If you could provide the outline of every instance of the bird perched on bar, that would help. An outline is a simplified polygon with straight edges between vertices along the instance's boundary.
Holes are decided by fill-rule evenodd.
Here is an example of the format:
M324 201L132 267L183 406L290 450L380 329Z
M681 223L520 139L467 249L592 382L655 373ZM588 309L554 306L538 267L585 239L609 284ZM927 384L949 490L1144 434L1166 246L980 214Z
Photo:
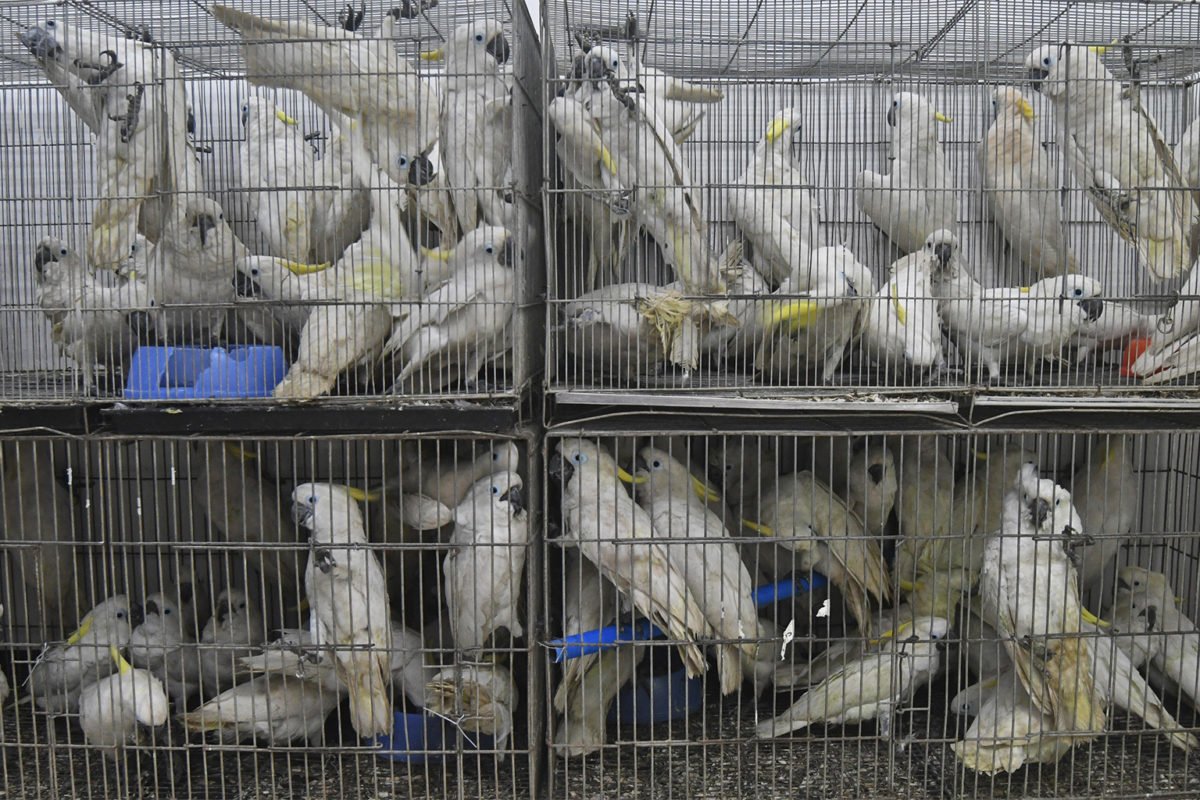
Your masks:
M1107 48L1068 43L1039 46L1023 62L1034 88L1053 103L1059 130L1058 141L1077 180L1103 219L1117 234L1136 248L1140 264L1154 279L1163 280L1183 275L1192 262L1190 235L1197 211L1190 192L1183 189L1183 180L1173 154L1160 135L1155 122L1142 105L1136 85L1123 88L1100 59Z
M302 20L263 17L215 3L208 10L222 24L241 33L247 80L253 85L299 90L335 120L346 120L340 132L352 139L353 173L362 177L373 173L371 165L385 172L393 183L403 186L409 181L409 164L414 158L427 156L437 139L438 93L433 83L422 79L413 64L397 55L393 42L402 14L398 7L386 12L377 36L365 37L340 27L320 25Z

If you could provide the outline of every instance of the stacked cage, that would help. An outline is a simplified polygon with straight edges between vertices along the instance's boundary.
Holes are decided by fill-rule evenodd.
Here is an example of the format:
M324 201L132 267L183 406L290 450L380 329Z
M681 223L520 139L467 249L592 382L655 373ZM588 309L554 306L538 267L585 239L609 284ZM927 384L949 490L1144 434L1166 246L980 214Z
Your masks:
M531 690L529 575L540 569L532 543L538 524L523 498L537 495L529 439L509 437L373 437L346 438L13 438L2 443L4 674L17 702L4 702L5 791L12 796L230 796L240 793L364 797L390 791L416 797L441 797L451 786L470 796L529 795L541 733L540 690Z
M1198 779L1196 666L1197 616L1196 435L1163 429L1082 434L1059 430L940 431L917 418L868 427L855 420L752 421L733 432L703 432L704 425L666 436L653 422L597 423L555 430L546 440L548 541L544 585L551 796L854 797L1129 796L1191 794Z
M0 235L11 262L4 297L3 397L9 401L194 400L264 397L297 403L322 398L517 400L541 366L530 301L541 296L539 56L535 30L502 3L396 5L257 1L223 4L121 2L6 5L4 45L4 172L12 189L0 220Z
M957 391L991 395L1191 394L1197 381L1197 278L1193 276L1199 127L1193 124L1197 59L1190 41L1198 10L1177 3L982 2L863 5L753 3L714 10L689 2L638 4L628 8L590 2L548 3L545 16L547 222L551 237L549 390L568 401L607 402L622 394L735 396L745 399L855 394L865 397Z

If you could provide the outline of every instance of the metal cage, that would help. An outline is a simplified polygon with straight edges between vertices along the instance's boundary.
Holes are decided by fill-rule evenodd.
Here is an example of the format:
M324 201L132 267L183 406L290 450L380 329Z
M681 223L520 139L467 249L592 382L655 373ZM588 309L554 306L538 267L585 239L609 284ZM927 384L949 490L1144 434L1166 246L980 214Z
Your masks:
M107 0L50 7L37 2L5 4L0 61L0 105L3 109L5 198L0 234L5 250L0 398L7 402L168 399L173 401L269 398L280 400L518 399L541 368L540 329L544 245L541 240L540 61L537 33L524 6L497 2L381 4L260 0L211 5ZM471 55L476 28L485 39L486 58Z
M1200 775L1196 754L1197 673L1147 656L1171 642L1195 642L1197 543L1197 436L1152 426L1092 433L1032 429L940 430L911 417L907 423L758 420L721 428L607 420L561 426L547 436L545 603L550 796L841 797L1122 797L1191 794ZM1037 480L1059 484L1047 506L1068 486L1082 521L1058 529L1054 510L1037 547L1058 548L1056 561L1028 561L1016 573L1017 591L1061 593L1099 616L1098 626L1041 605L1041 630L1006 629L995 614L1008 600L987 595L1000 549L1043 533L1006 522L1037 503L1017 481L1031 462ZM1070 646L1088 649L1075 676L1082 687L1085 673L1107 714L1064 746L1062 721L1035 711L1008 658L1019 647L1042 676ZM1177 596L1156 593L1149 619L1132 599L1147 574L1126 569L1132 564L1162 573ZM1077 564L1069 584L1062 564Z
M551 250L549 389L568 401L605 403L622 393L668 402L683 395L729 396L745 401L815 395L879 397L936 393L1190 396L1197 382L1197 276L1191 274L1197 162L1194 81L1200 63L1189 37L1199 12L1183 3L1059 2L1032 6L1019 0L834 5L761 2L714 10L686 0L618 6L565 0L544 4L546 211ZM1155 153L1142 177L1115 175L1143 150ZM1163 208L1161 240L1149 233L1156 203ZM1083 98L1096 94L1113 102L1101 108Z
M3 792L12 797L232 796L246 792L301 796L375 797L386 791L414 797L528 797L541 758L540 660L531 658L536 603L526 576L540 574L538 505L523 509L538 493L537 449L529 438L461 435L436 437L146 438L11 438L2 442L4 535L0 548L4 640L0 670L14 696L3 704Z

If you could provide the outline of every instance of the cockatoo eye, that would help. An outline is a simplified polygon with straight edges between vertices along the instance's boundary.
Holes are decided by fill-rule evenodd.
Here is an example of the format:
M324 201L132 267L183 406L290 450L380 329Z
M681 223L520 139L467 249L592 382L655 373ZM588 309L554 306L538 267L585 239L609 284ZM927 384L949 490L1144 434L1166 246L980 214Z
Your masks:
M900 104L900 100L898 98L893 100L892 104L892 108L899 108Z
M587 455L582 453L577 452L572 455L570 459L573 463L582 465L581 464L585 463L588 459Z
M499 452L493 452L492 457L493 461L497 461L498 462L500 460L501 456Z
M492 485L490 491L493 496L498 496L501 492L498 486Z
M250 273L252 277L258 277L260 274L260 270L257 266L250 269Z
M60 255L65 256L69 253L68 252L67 248L64 247L60 249Z
M1055 507L1061 507L1062 502L1061 499L1056 499L1055 502Z
M125 619L126 615L127 614L123 611L118 611L116 614L117 619Z
M51 29L56 27L56 22L53 20L47 20L45 24L46 27Z
M1073 290L1073 294L1075 297L1079 297L1083 295L1083 291L1081 288L1077 288Z
M1052 56L1048 55L1042 59L1043 65L1048 67L1053 65L1054 60Z
M317 496L311 495L307 498L307 502L311 505L315 506L318 500Z
M403 155L397 156L397 165L402 168L406 168L409 164L409 160L407 156Z
M657 470L662 468L662 463L660 459L656 459L652 461L651 466L652 468Z
M484 37L482 33L479 33L475 34L474 38L477 43L481 43L484 41Z
M486 253L491 254L495 251L494 245L488 244L484 248Z
M619 60L617 57L613 57L610 62L610 66L615 69L619 66Z
M166 608L162 611L163 616L168 616L172 613L170 608Z

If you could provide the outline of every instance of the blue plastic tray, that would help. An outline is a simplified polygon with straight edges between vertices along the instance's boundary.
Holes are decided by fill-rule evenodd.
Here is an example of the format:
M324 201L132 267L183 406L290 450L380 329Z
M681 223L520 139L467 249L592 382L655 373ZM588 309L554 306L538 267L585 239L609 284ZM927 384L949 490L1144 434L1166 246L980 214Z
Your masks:
M270 396L275 386L283 379L288 367L281 348L270 346L237 346L227 349L186 347L142 346L134 353L124 394L127 399L189 399L261 397Z
M701 678L688 678L685 670L681 669L673 673L646 678L635 678L623 687L609 710L608 720L623 725L650 725L682 718L703 708L704 696L704 684Z
M377 736L372 743L381 748L376 755L394 761L415 764L434 763L444 761L447 755L440 751L457 749L458 743L456 732L447 720L431 714L395 712L394 729L392 735ZM461 737L461 746L464 751L473 751L477 749L490 749L493 745L493 738L479 733Z

